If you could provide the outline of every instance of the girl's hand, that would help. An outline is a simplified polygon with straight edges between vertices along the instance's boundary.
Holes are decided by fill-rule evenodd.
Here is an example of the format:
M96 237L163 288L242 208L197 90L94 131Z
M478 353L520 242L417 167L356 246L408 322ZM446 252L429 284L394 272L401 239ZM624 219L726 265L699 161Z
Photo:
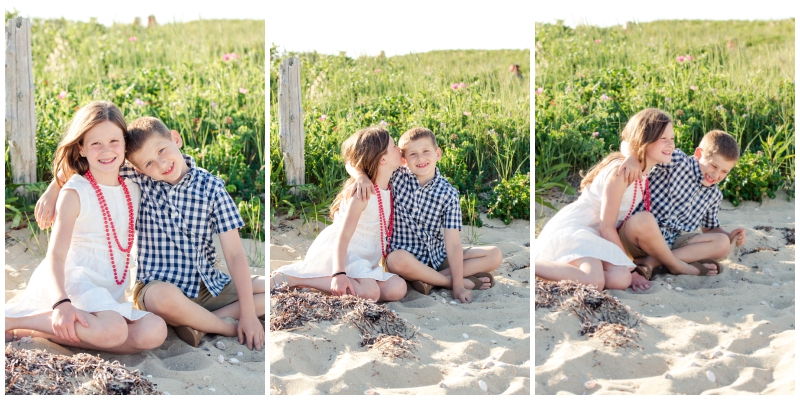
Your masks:
M89 326L87 321L80 311L67 301L57 306L53 313L51 318L52 322L52 327L55 335L61 339L79 343L80 341L76 333L75 326L76 321L88 329Z
M623 176L625 180L626 185L629 185L636 180L641 178L641 173L642 169L640 164L636 157L632 156L627 156L617 172L617 176Z
M331 285L331 293L335 296L341 296L347 294L356 295L355 291L350 280L347 276L342 274L343 275L338 275L332 278Z

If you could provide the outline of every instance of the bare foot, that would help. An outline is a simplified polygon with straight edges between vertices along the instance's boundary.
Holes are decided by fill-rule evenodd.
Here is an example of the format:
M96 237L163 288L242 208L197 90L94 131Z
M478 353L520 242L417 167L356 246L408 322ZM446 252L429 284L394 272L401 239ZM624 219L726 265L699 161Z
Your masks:
M712 263L702 263L708 270L707 276L713 276L718 274L717 266ZM687 267L685 274L690 275L700 275L700 270L690 264L686 263Z
M651 287L651 283L645 278L637 272L633 272L631 275L631 284L630 288L631 288L633 292L637 292L637 288L640 291L646 291Z
M486 290L490 288L491 283L490 278L486 277L475 277L482 282L482 283L481 287L477 290ZM475 289L475 285L474 282L468 279L465 278L463 279L464 283L464 287L471 290Z

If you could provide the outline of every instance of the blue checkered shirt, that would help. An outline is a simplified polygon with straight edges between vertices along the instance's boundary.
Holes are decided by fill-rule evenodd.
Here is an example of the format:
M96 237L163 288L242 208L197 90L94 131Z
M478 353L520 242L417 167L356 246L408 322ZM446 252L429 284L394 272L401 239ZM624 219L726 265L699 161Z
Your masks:
M230 277L214 267L217 259L211 236L244 226L243 221L233 200L226 191L224 182L207 171L197 166L191 157L183 155L190 170L176 185L161 181L157 181L137 172L127 163L121 168L120 175L131 179L140 185L142 194L137 223L138 241L138 270L137 279L146 284L153 280L168 282L177 286L190 298L197 298L201 280L213 296L217 296L230 281Z
M683 232L692 232L700 226L711 229L719 226L718 213L722 197L720 189L715 185L706 187L702 184L703 176L698 163L693 157L688 156L679 149L675 149L672 154L672 161L668 164L658 164L653 168L648 177L651 194L651 212L657 220L662 233L667 243L671 247L678 236ZM643 203L637 207L637 212L645 209Z
M394 199L394 230L392 236L390 251L405 250L411 253L423 264L430 265L437 269L446 257L443 229L462 229L462 220L458 191L436 169L434 178L423 187L420 187L418 178L405 166L401 166L392 174L391 183Z

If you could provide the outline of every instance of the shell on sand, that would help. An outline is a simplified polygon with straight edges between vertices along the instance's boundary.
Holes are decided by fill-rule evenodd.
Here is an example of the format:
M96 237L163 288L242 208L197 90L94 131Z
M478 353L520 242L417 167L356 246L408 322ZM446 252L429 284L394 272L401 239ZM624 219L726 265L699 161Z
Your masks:
M236 365L234 364L239 364L240 361L239 360L235 358L232 358L228 360L230 363Z
M217 359L217 360L220 364L224 363L224 357L221 355L219 355Z
M366 395L376 395L380 394L375 389L371 388L369 389L368 389L363 393Z
M488 385L483 380L479 380L478 384L482 391L488 391Z
M349 386L347 384L343 384L342 388L340 389L345 390L349 389Z
M711 371L706 371L706 375L709 381L714 382L715 382L715 376L713 372Z
M469 335L465 333L463 333L463 337L466 339L470 338L469 337Z
M219 342L216 342L215 347L219 348L217 349L225 350L226 348L225 343L221 341L217 341Z
M595 380L586 381L584 385L586 389L593 389L597 386L597 382Z

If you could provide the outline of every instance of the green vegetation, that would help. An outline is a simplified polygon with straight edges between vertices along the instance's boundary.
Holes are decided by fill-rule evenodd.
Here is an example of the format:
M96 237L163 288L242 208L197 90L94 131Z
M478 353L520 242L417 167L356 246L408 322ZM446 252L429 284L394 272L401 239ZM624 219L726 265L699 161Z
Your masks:
M721 186L726 199L736 204L743 200L758 200L782 187L793 198L795 173L795 143L794 20L777 21L663 21L603 28L583 26L574 29L558 24L536 24L535 160L536 200L541 203L549 188L539 188L539 181L562 187L566 182L560 164L568 163L573 173L587 169L609 152L619 148L619 134L629 117L647 107L662 108L674 118L677 146L691 155L704 134L713 129L721 129L735 136L743 151L743 159ZM769 162L753 162L760 150ZM740 168L749 172L735 173ZM759 179L747 179L751 174Z
M72 22L63 20L33 20L32 42L37 128L37 176L39 181L48 181L52 178L50 167L56 147L76 110L93 100L108 100L120 107L129 123L139 116L155 116L180 133L184 141L183 152L195 158L199 166L224 179L229 192L236 201L246 224L241 234L262 240L265 198L265 62L264 21L202 21L168 24L148 28L131 24L118 24L108 27L95 23ZM10 186L10 168L7 150L6 155L6 188ZM15 209L23 210L28 205L16 205Z
M530 54L528 50L484 51L441 51L392 57L367 57L351 58L344 55L298 54L301 62L301 80L304 114L306 185L297 188L304 196L292 196L287 185L278 135L278 85L279 65L283 59L294 54L275 54L273 47L270 76L271 104L270 144L271 178L271 211L291 215L302 215L310 219L324 220L329 206L347 176L340 154L342 141L358 130L373 125L384 125L396 140L407 129L417 126L427 127L434 132L444 155L437 165L440 171L462 194L461 204L470 209L464 213L465 223L477 224L476 209L486 210L496 202L494 188L499 182L525 180L530 170L530 89L529 76ZM529 202L524 211L514 208L507 214L508 207L497 208L496 217L508 222L513 218L529 218ZM522 77L512 73L509 66L519 64Z

